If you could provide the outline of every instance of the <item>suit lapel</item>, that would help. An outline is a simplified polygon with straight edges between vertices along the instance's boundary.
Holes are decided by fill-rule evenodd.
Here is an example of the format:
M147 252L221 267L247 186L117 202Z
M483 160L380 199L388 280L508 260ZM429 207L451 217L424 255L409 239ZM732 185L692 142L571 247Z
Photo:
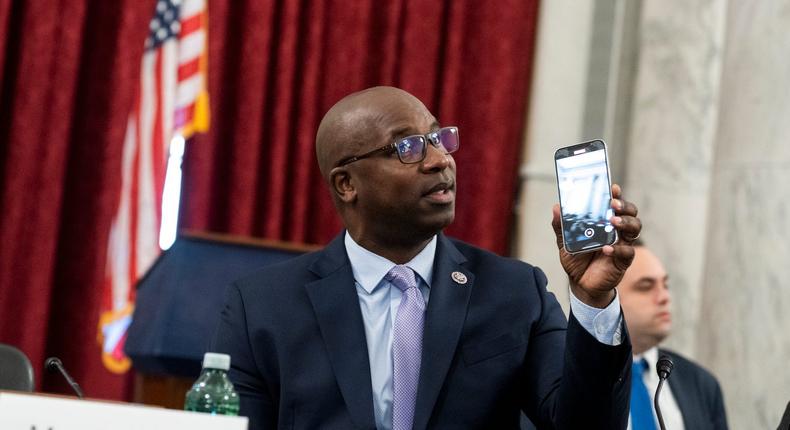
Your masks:
M317 318L337 382L352 419L360 428L375 428L369 360L363 322L351 267L347 257L343 240L344 232L327 246L322 256L311 265L310 270L321 278L305 286Z
M440 233L438 240L430 296L426 316L423 340L423 348L418 392L413 429L422 429L426 427L454 356L463 326L474 281L474 275L467 269L461 266L466 260L453 244ZM466 278L466 283L462 284L454 281L453 272L461 272Z

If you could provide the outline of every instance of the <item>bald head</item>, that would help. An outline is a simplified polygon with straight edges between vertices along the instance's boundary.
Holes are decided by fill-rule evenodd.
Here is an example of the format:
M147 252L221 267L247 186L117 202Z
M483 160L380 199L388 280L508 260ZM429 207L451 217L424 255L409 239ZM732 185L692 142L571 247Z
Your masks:
M345 97L332 107L321 121L316 138L316 152L321 172L329 187L331 197L348 233L359 245L394 262L404 263L412 258L439 232L453 221L455 212L455 162L451 154L434 142L422 141L420 162L404 163L393 147L395 142L408 136L423 135L440 130L439 122L418 99L403 90L390 87L374 87Z
M393 87L373 87L350 95L340 100L326 113L319 126L316 138L316 153L321 173L325 180L329 181L330 173L340 160L373 149L372 144L386 140L384 133L393 120L393 113L406 109L412 109L425 115L431 115L423 104L418 99L407 92Z

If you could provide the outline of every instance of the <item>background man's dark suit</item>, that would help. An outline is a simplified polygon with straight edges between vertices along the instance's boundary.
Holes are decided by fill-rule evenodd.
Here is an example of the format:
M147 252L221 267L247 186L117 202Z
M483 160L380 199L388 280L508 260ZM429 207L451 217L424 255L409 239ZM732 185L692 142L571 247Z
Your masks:
M671 351L659 349L659 355L664 354L669 355L674 364L674 368L667 382L682 414L684 424L686 429L702 430L713 429L728 429L722 393L719 384L713 375L698 365Z
M625 428L629 400L631 349L627 334L619 346L602 345L572 318L568 324L555 298L545 290L546 279L541 271L523 262L507 259L439 235L430 298L426 314L422 366L413 428L518 428L522 406L539 428L552 428L551 420L560 428L612 429ZM361 311L342 234L323 250L263 270L232 285L211 350L232 355L231 378L241 396L241 413L250 417L251 429L273 428L322 429L375 428L369 363ZM467 284L455 283L450 275L457 270L468 278Z

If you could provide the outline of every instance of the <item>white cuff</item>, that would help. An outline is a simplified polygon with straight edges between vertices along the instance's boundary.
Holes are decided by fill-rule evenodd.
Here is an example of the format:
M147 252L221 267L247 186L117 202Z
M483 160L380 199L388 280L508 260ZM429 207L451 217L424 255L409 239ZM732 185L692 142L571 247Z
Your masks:
M615 289L615 298L607 307L602 309L590 306L584 303L580 300L570 291L570 299L571 311L582 326L601 343L614 346L622 344L622 313L620 308L619 297Z

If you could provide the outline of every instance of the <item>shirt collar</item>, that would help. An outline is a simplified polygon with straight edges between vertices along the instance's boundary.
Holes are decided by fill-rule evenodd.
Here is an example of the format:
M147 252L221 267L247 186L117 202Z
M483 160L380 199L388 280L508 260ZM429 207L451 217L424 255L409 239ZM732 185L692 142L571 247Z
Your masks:
M648 371L655 372L656 367L658 358L658 349L656 345L639 355L634 356L634 360L635 362L643 358L644 358L647 364Z
M366 292L371 293L384 277L396 264L391 261L368 250L356 243L346 230L344 241L354 277ZM411 260L405 264L417 273L424 282L430 288L437 241L438 236L434 235L427 245Z

